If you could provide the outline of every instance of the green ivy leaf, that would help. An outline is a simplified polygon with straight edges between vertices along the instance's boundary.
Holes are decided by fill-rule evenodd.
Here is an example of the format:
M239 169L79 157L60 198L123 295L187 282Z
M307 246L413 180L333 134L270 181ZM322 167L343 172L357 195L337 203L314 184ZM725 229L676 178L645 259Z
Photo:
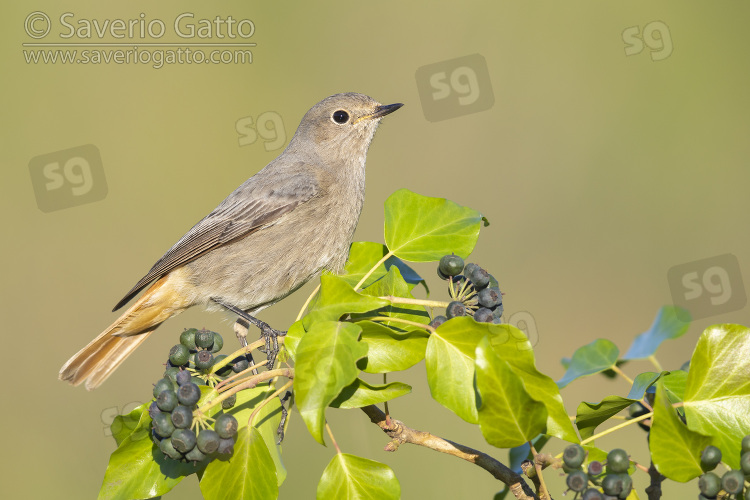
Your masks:
M371 460L348 454L338 453L332 459L324 471L318 484L316 498L320 500L337 499L379 500L400 499L401 491L399 482L391 468L384 464Z
M319 321L314 323L302 338L297 348L295 371L294 391L296 404L309 431L317 441L324 445L323 432L325 421L324 413L326 408L342 390L356 379L358 372L355 362L367 355L367 344L357 341L362 328L354 324L331 321Z
M608 396L598 403L592 403L582 402L578 407L576 417L576 424L583 439L591 437L594 433L596 427L632 404L638 400L634 399L624 398L617 396Z
M424 359L429 336L426 331L419 329L402 332L398 332L380 324L369 321L361 321L356 323L362 328L361 340L369 346L367 356L364 361L363 371L370 373L384 373L403 370L407 369Z
M154 446L150 436L151 432L151 418L146 410L141 415L138 424L133 432L125 438L110 457L98 498L100 500L120 500L149 499L167 493L186 476L201 470L188 463L181 463L167 458Z
M384 244L369 242L353 242L350 248L349 258L345 270L345 274L340 277L352 287L356 286L368 271L388 253L388 249ZM372 273L361 288L365 288L386 275L392 267L396 267L407 283L414 285L422 283L427 289L426 282L418 273L400 259L392 255Z
M403 395L410 393L412 389L409 385L399 382L393 382L382 385L371 385L359 378L357 378L353 383L343 389L329 406L344 409L358 408L391 400Z
M302 338L305 333L305 329L301 319L292 324L283 339L284 348L288 351L293 360L296 358L296 351Z
M263 438L258 430L254 427L245 426L237 434L233 455L227 459L215 459L207 466L200 483L200 488L205 500L275 500L278 496L278 489L276 477L276 467Z
M345 313L362 313L374 310L389 305L388 301L358 293L344 280L338 276L332 275L322 275L321 280L321 288L318 294L318 299L314 307L302 320L302 325L306 331L310 329L312 324L317 321L338 321Z
M531 397L526 390L522 381L511 368L509 364L498 356L490 344L489 337L484 337L476 348L476 386L482 401L478 413L478 417L480 428L485 439L489 444L501 448L508 448L517 446L532 439L545 429L547 418L547 411L545 406Z
M401 275L399 269L393 266L384 277L360 292L364 295L377 297L386 296L391 296L407 298L414 298L410 291L410 287ZM387 316L424 324L430 323L430 317L424 306L407 304L395 304L389 303L388 305L371 313L381 316ZM396 321L383 321L384 324L404 329L404 323L400 323ZM356 320L360 316L352 314L352 318Z
M711 443L711 439L696 432L691 431L680 419L669 400L662 380L658 380L656 388L656 396L649 441L653 462L658 471L670 479L681 482L689 481L699 476L702 472L700 465L700 456L704 448Z
M575 379L588 375L595 374L613 367L618 359L619 350L614 343L606 339L598 339L589 344L581 347L575 351L565 374L557 383L558 387L562 388L566 386Z
M691 360L684 397L684 407L689 429L713 437L713 444L721 449L724 462L734 469L739 468L739 444L750 428L750 330L744 326L728 324L711 326L703 332L697 344Z
M148 409L152 401L150 401L139 406L126 415L117 415L110 426L110 428L112 435L116 441L117 446L119 446L125 438L134 432L138 425L144 412L148 413Z
M686 322L679 318L689 318L689 312L676 306L666 306L661 308L657 316L649 330L637 336L634 340L627 352L621 359L626 360L644 359L654 354L662 342L669 339L679 338L687 332L690 321Z
M465 259L471 252L477 242L482 216L479 212L442 198L426 197L402 188L392 194L385 202L385 241L388 249L401 259L416 262L438 261L444 255L453 252Z
M277 430L281 420L281 411L279 398L275 397L263 407L255 418L254 426L260 434L274 462L278 487L284 482L287 474L281 455L281 448L277 443ZM245 389L238 392L235 405L229 410L223 411L232 415L237 419L239 430L248 425L248 420L257 406L275 392L275 388L270 387L266 382L253 388Z
M668 397L672 403L679 403L683 401L686 389L688 373L682 370L675 370L670 372L664 372L661 379L667 392ZM678 407L678 414L684 409Z
M452 411L467 422L475 424L479 422L478 418L476 394L474 386L475 362L475 352L480 340L486 335L486 330L470 317L458 317L443 323L428 339L425 358L428 382L433 399Z
M579 439L565 409L559 389L552 379L539 371L536 367L532 346L525 334L519 329L509 325L498 325L482 323L481 327L485 328L490 337L490 342L496 354L509 363L514 372L521 378L527 391L532 397L546 406L548 415L547 426L545 434L557 437L570 442L577 443Z
M635 377L632 387L627 397L630 399L639 400L643 398L647 389L652 385L664 374L668 373L670 372L663 372L659 373L655 372L643 372Z

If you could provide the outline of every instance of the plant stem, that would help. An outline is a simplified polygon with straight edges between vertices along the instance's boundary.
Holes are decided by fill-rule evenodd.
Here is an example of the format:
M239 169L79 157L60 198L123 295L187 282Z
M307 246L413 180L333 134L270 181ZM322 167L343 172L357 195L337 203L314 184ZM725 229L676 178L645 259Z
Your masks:
M614 364L611 368L613 371L625 379L632 385L634 382L634 380L627 376L620 368L615 365Z
M242 381L241 383L226 390L218 397L212 400L208 403L198 408L196 412L203 413L235 394L241 390L254 387L263 381L268 380L276 376L281 375L291 379L294 375L294 370L290 368L285 369L269 370Z
M371 321L391 321L405 324L421 328L427 330L431 333L435 332L434 328L426 324L416 322L395 317L383 316L376 316L369 318L362 318L364 319L368 319Z
M251 414L248 420L248 426L253 425L253 421L254 419L261 409L273 399L277 397L293 385L293 381L289 379L289 381L267 398L258 405Z
M299 312L296 318L295 322L300 320L304 314L309 304L313 298L318 292L320 289L320 282L315 289L313 291L308 297Z
M378 297L381 299L387 300L392 303L408 304L413 305L421 305L427 307L439 307L446 308L449 304L448 302L440 301L436 301L420 299L413 298L399 297L389 295Z
M655 356L653 354L648 357L648 359L660 373L663 369L661 365Z
M261 339L237 350L229 355L221 361L214 364L211 369L211 373L216 373L217 371L233 361L237 357L246 354L259 347L265 345L265 341Z
M326 422L325 426L327 431L338 454L342 453L335 439L328 423Z
M542 499L551 499L548 491L543 477L541 464L537 460L537 456L538 454L534 446L531 441L528 441L531 450L534 457L534 465L536 470L537 476L540 482L540 489L539 494Z
M390 251L380 259L361 279L354 288L355 292L359 289L379 266L385 263L385 261L389 258L395 254Z
M593 441L610 433L625 427L647 419L653 417L653 412L645 414L613 427L592 436L581 441L580 444L583 445Z

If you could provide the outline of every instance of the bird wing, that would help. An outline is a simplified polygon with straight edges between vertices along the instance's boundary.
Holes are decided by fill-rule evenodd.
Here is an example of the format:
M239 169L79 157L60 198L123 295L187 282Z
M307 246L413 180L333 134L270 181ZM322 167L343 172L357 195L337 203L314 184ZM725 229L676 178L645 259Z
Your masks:
M125 296L112 310L118 310L151 282L163 276L174 269L184 265L211 250L227 243L250 234L262 227L274 222L282 216L314 197L319 192L319 185L315 176L308 169L290 174L277 171L270 175L252 177L231 194L215 209L192 228L169 250L157 261L151 269Z

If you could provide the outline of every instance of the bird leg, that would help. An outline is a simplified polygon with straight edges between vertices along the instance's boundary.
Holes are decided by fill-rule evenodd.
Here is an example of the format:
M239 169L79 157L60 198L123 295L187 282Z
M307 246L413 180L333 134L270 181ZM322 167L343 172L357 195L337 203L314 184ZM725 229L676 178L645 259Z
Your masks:
M267 355L268 362L266 366L272 368L279 352L278 337L286 335L287 331L280 331L272 328L266 323L252 316L246 312L218 298L212 297L213 301L230 311L236 314L240 317L235 324L235 333L243 346L247 345L246 337L250 322L261 330L261 336L265 341L265 349L259 349ZM240 322L241 330L236 324Z
M285 403L292 398L293 394L291 391L287 391L284 395L279 394L281 413L282 413L280 422L277 431L278 438L277 445L280 445L283 440L285 432L285 426L288 416L288 410L285 406Z

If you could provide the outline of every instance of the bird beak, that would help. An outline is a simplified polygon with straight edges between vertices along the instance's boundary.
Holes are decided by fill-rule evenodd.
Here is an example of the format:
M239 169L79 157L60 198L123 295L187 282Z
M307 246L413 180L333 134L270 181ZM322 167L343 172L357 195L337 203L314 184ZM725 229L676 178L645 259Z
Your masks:
M356 120L357 122L361 120L368 119L378 119L383 117L397 110L403 106L403 103L394 103L396 104L384 105L378 106L373 114L365 115Z

